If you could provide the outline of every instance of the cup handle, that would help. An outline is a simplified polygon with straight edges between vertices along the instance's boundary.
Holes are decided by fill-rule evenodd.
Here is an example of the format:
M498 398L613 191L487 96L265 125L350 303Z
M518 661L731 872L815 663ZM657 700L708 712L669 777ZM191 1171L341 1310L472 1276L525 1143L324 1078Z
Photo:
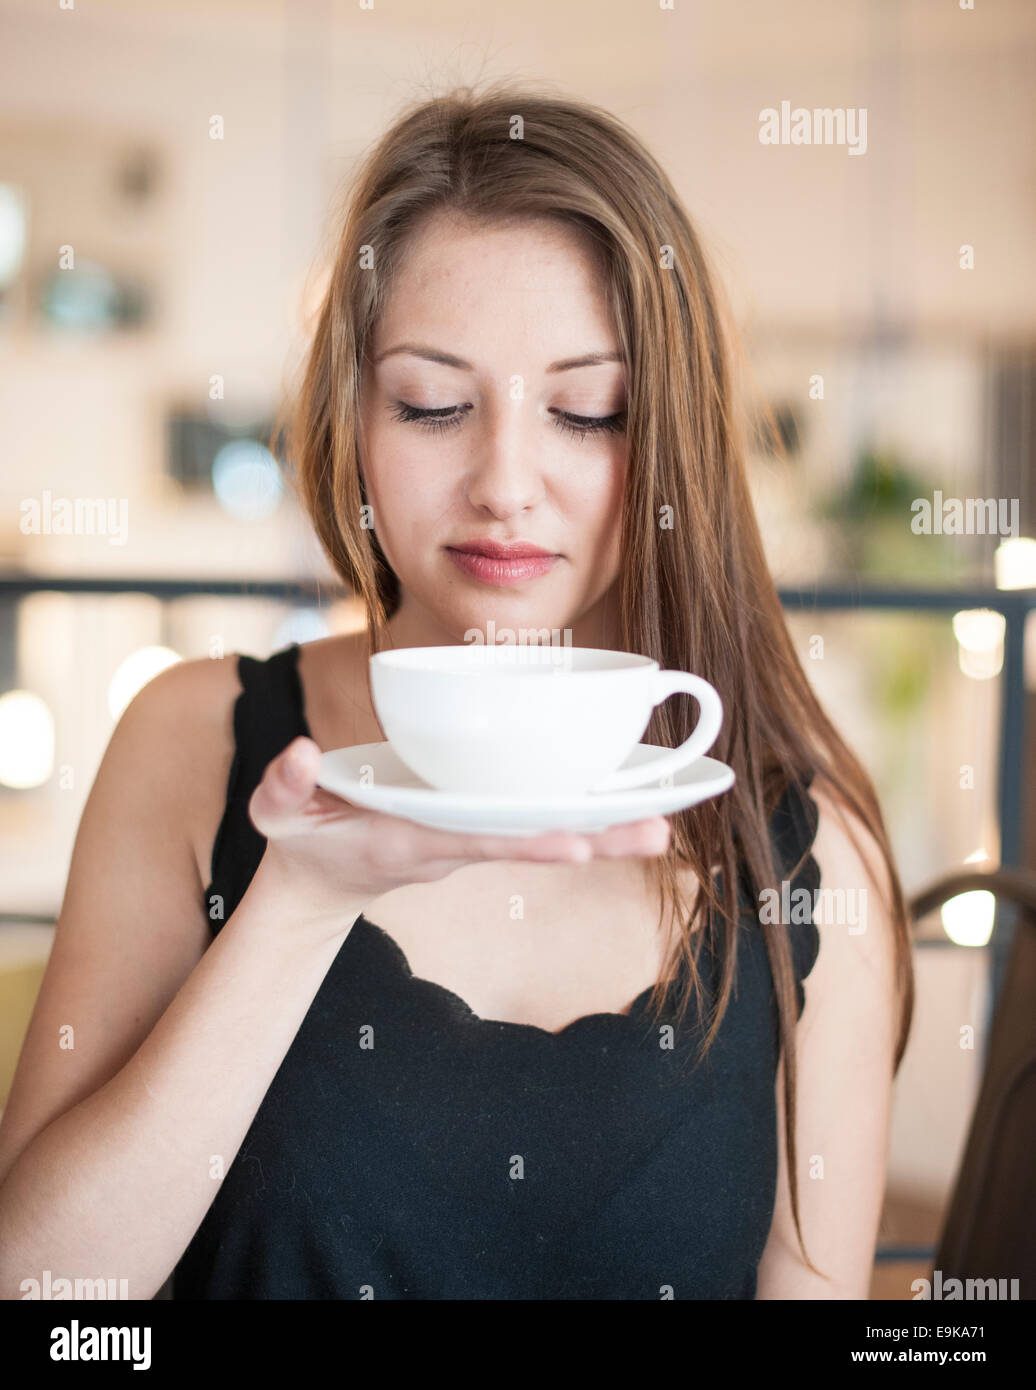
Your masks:
M698 700L700 707L699 719L692 734L678 747L645 763L615 771L589 788L589 794L622 790L642 786L675 772L703 756L716 740L723 723L723 706L717 691L704 679L691 673L675 670L663 670L656 673L654 706L676 693L689 693Z

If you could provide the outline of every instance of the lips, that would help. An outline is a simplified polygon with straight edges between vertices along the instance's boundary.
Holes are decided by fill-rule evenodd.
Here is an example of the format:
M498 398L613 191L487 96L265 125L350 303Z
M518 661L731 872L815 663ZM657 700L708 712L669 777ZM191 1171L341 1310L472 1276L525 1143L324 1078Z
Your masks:
M478 541L461 546L446 547L446 552L455 566L470 578L494 587L509 587L533 580L549 572L559 560L559 556L526 542L502 543Z
M498 560L541 559L554 557L557 553L548 551L529 542L520 541L500 542L485 539L446 547L460 553L479 555Z

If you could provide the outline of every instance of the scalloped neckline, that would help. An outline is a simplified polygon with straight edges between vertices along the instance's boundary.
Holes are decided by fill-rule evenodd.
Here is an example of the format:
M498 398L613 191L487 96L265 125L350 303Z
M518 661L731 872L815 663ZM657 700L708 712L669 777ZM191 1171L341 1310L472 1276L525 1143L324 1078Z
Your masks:
M377 940L386 948L404 978L441 998L463 1013L465 1021L472 1025L501 1029L506 1028L539 1035L552 1040L558 1040L581 1026L602 1022L610 1024L614 1021L624 1024L635 1024L642 1009L652 994L654 984L648 986L632 1001L625 1012L601 1011L583 1014L554 1031L531 1023L487 1018L480 1015L456 992L439 983L417 975L413 971L405 951L391 934L361 913L357 918L349 934L350 938L361 923L373 940Z

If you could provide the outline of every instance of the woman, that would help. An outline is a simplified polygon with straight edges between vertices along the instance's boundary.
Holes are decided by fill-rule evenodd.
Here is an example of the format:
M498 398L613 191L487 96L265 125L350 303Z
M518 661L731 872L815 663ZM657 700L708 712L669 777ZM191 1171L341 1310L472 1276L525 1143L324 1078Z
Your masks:
M41 1265L67 1275L117 1271L137 1297L153 1295L175 1266L174 1297L577 1298L866 1298L882 1197L891 1081L905 1044L913 994L903 896L872 785L813 697L789 638L750 506L731 362L714 286L697 238L664 173L630 132L597 108L508 87L421 103L385 134L360 171L285 442L302 497L337 572L365 601L369 629L254 659L183 662L147 685L118 724L83 817L54 948L0 1137L4 1291ZM551 833L532 840L441 832L351 806L316 786L319 751L382 739L367 687L371 651L460 641L499 628L563 630L572 645L635 651L707 677L723 697L726 723L712 752L737 773L731 791L690 810L589 836ZM784 886L813 909L821 879L867 903L865 930L813 916L762 912L763 893ZM696 715L686 699L658 707L644 740L682 742ZM486 553L521 541L555 559L534 574ZM57 1026L73 1022L80 1042L62 1057L52 1045Z

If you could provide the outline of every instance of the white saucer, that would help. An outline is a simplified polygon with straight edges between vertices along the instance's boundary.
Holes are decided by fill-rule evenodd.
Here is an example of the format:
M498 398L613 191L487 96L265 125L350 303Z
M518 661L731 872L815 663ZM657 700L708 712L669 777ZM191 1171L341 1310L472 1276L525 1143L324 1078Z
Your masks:
M430 787L404 764L387 741L333 750L323 754L318 783L354 804L436 828L462 832L532 836L555 829L589 834L615 825L673 813L717 796L734 784L735 776L729 765L705 756L674 774L671 785L650 784L629 790L594 794L560 795L540 800L446 792ZM662 747L641 742L622 766L630 767L669 751Z

